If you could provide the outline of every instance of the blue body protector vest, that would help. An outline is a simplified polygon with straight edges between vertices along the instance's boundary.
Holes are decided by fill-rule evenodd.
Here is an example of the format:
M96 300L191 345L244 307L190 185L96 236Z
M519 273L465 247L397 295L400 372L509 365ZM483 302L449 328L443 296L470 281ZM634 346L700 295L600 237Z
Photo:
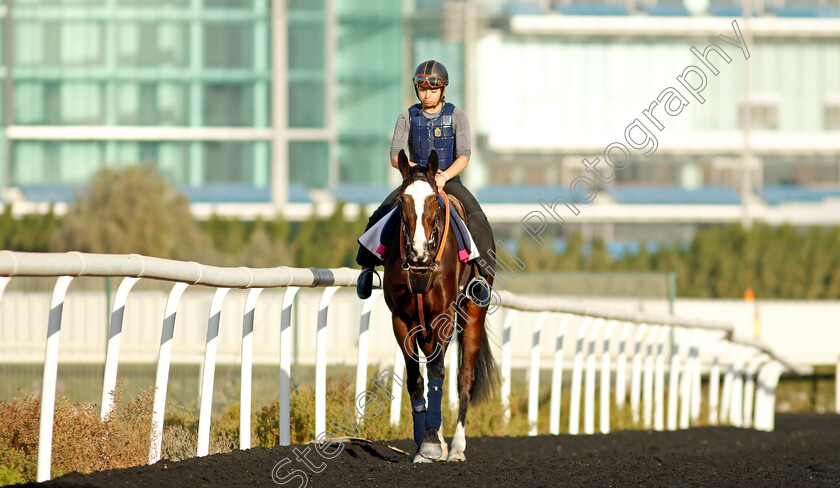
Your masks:
M421 104L418 103L409 107L410 135L409 144L411 149L412 161L426 167L431 150L435 150L439 160L439 170L446 170L455 160L455 133L453 127L453 114L455 106L450 103L445 103L438 117L430 120L421 114Z

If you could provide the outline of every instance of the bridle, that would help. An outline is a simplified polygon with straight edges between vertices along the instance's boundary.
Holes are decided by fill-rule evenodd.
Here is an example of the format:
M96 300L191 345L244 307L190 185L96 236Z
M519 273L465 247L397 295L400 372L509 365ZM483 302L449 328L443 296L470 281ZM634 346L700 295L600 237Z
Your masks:
M407 260L407 246L410 241L405 223L404 214L400 211L400 244L402 267L406 274L406 281L409 292L416 295L418 315L426 342L431 341L431 335L427 334L425 323L423 307L423 295L428 292L435 272L439 269L441 257L445 249L450 226L450 209L447 194L440 188L435 195L435 212L434 225L429 238L429 248L434 250L435 240L437 233L440 208L438 201L439 196L443 196L443 203L445 210L444 230L434 260L428 265L414 265Z
M439 227L438 221L439 221L440 206L437 201L438 195L443 197L445 209L445 220L443 233L439 248L436 251L434 260L428 265L420 265L412 264L407 258L407 246L411 239L408 235L407 227L402 212L400 219L401 234L400 239L400 244L402 268L410 274L423 274L436 271L439 267L441 257L445 248L449 229L450 210L446 193L440 188L435 196L435 211L434 224L428 240L430 250L435 251L436 239Z

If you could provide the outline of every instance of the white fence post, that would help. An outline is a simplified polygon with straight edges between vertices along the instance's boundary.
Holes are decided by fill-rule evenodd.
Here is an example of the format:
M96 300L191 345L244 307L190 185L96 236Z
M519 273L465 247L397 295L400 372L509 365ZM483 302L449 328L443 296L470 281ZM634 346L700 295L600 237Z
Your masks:
M695 330L686 330L683 335L683 343L681 348L685 356L685 365L684 372L680 379L680 392L679 429L688 429L690 425L690 413L692 402L692 393L694 378L694 359L697 353L696 344L698 340Z
M840 356L838 356L835 371L835 413L840 414Z
M592 317L586 315L579 325L576 346L571 384L570 416L569 417L569 434L575 435L579 433L580 423L581 394L582 384L583 362L583 349L589 326L593 319Z
M588 353L586 363L586 380L584 402L584 434L595 434L595 429L594 421L595 413L596 366L595 355L595 349L596 339L605 320L599 317L590 331L588 342Z
M642 400L643 414L642 416L644 428L650 430L653 426L653 421L654 405L656 402L654 398L654 385L656 378L656 366L659 362L658 356L660 332L660 327L656 326L648 326L645 342L644 377L643 382Z
M757 413L757 420L755 426L756 430L769 431L773 431L775 426L775 394L779 379L783 371L783 367L776 361L772 361L763 368L760 377L759 390L761 393L761 405Z
M745 363L747 359L747 350L743 347L739 347L736 361L733 366L733 376L729 416L730 424L736 427L743 427L743 399L744 387L743 380Z
M206 456L209 451L210 425L211 421L213 392L215 373L216 356L220 321L223 302L230 288L217 288L212 298L208 322L204 359L202 368L201 385L199 404L199 419L197 443L197 457Z
M47 329L44 367L41 398L37 468L37 482L45 481L50 478L54 416L59 345L63 307L66 293L73 278L72 276L60 276L56 282L53 291Z
M278 412L279 422L279 445L286 446L291 445L290 418L290 401L292 341L292 309L296 295L299 290L298 287L290 286L286 288L282 301L281 311L280 349L279 358L280 363Z
M700 420L702 399L702 368L700 356L701 354L701 349L715 339L715 336L705 331L697 331L698 341L692 348L693 370L693 375L691 395L691 410L690 414L692 422L696 424Z
M540 336L543 325L548 316L548 312L540 312L533 326L532 335L532 341L529 376L528 425L529 425L528 436L537 436L538 405L539 397L540 352Z
M762 364L769 360L769 356L765 354L760 354L752 359L746 367L744 389L743 416L743 427L748 428L753 427L753 412L755 393L755 376Z
M241 352L240 399L239 449L250 449L251 425L252 372L253 336L256 304L263 288L253 288L249 290L244 306L243 317Z
M719 423L731 423L730 410L732 399L735 363L740 352L739 348L735 346L729 346L729 359L724 377L721 397L719 419Z
M611 381L610 377L611 359L609 350L611 338L616 322L612 320L608 322L607 327L603 334L601 362L602 362L600 385L600 414L599 421L601 434L606 434L610 432L610 391Z
M110 317L109 330L103 379L103 385L100 406L100 419L104 420L110 412L113 406L113 392L116 386L121 335L126 301L132 287L138 282L140 278L124 278L121 282L115 295Z
M159 460L161 455L163 426L169 374L171 359L171 353L177 307L184 290L189 286L185 283L178 282L173 285L166 302L162 326L156 373L155 390L153 404L153 419L150 440L152 446L149 452L149 464L154 464Z
M319 306L316 342L316 360L315 383L315 433L316 437L326 430L326 375L327 343L327 316L329 304L332 297L339 288L338 286L329 286L324 289Z
M0 302L2 302L2 299L7 286L9 283L11 279L11 277L7 276L0 276Z
M650 348L650 341L646 341L643 348L643 341L648 333L648 326L645 324L639 324L635 331L634 338L633 354L631 378L630 403L633 420L636 423L640 422L640 405L642 376L643 358L651 357ZM652 359L651 361L651 370L652 368Z
M550 409L550 424L549 429L550 433L555 435L559 434L560 427L561 407L563 372L563 347L564 337L567 327L573 316L570 314L563 314L563 318L557 328L555 346L554 359L552 373L552 379Z
M618 353L616 363L616 383L615 404L617 408L622 409L626 402L626 397L627 391L626 387L627 379L627 343L632 327L631 323L624 322L620 326Z
M516 309L508 309L503 325L501 372L501 401L505 420L509 422L511 415L510 403L511 385L511 331L513 323L517 315Z
M657 341L657 352L655 369L654 388L654 398L653 402L654 406L654 430L660 431L664 430L664 420L665 374L665 344L671 332L672 327L664 326L660 326Z
M683 348L683 339L686 332L681 328L672 328L671 352L671 357L669 375L668 398L667 417L667 429L671 431L677 430L679 381L680 373L680 355Z
M725 346L726 342L718 342L713 353L712 363L709 376L709 391L708 414L708 420L710 425L717 425L719 421L719 408L720 372L720 358L722 354L722 350Z
M12 277L8 276L0 276L0 300L1 302L3 297L6 289Z
M355 393L354 398L358 399L361 394L366 391L367 381L367 370L370 320L373 307L375 303L384 293L381 289L373 290L370 297L364 300L360 318L357 361ZM363 416L357 408L356 413L357 420Z
M402 385L396 381L392 381L392 397L390 413L390 424L395 425L399 424L401 415ZM401 348L399 344L395 344L394 363L393 370L395 377L404 377L405 365L405 360Z

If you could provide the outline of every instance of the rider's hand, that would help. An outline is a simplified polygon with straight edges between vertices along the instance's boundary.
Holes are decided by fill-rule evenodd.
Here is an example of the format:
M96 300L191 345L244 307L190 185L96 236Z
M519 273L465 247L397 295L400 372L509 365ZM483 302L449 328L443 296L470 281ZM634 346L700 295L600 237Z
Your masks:
M438 189L438 190L442 189L447 181L448 181L446 177L441 170L438 170L437 174L435 175L435 179Z

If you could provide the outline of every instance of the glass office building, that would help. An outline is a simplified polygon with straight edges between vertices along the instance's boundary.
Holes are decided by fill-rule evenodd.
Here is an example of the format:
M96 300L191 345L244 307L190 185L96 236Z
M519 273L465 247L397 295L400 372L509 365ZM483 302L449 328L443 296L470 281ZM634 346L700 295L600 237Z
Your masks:
M334 199L369 204L378 202L398 176L386 162L396 115L415 100L409 77L418 62L432 58L444 61L451 75L446 98L470 113L475 163L465 175L470 186L566 185L584 172L580 158L597 154L667 86L674 85L679 70L698 62L688 48L705 46L722 34L732 35L730 21L740 15L738 1L712 0L698 15L687 10L693 1L617 2L610 0L448 0L0 0L0 78L4 84L0 101L0 188L21 187L25 200L38 201L37 189L82 186L100 168L149 163L196 201L252 203L311 201L314 189L327 189ZM617 185L670 185L692 190L709 186L737 189L742 178L742 116L751 114L752 156L761 169L753 172L754 186L799 186L840 183L837 136L840 125L840 23L836 0L789 0L761 11L751 43L754 48L748 61L729 45L722 44L735 58L730 64L715 58L722 74L709 78L706 104L693 103L680 118L671 120L656 158L642 159L617 177ZM479 27L468 37L463 6L471 5ZM749 107L744 103L742 79L746 65L753 79Z
M104 0L7 0L2 6L0 62L3 92L0 102L3 129L0 144L0 181L3 187L33 188L51 186L84 185L98 169L151 162L170 182L199 197L211 188L234 188L233 200L270 201L272 185L324 188L345 181L386 182L386 157L395 116L401 108L402 24L400 2L356 0Z

